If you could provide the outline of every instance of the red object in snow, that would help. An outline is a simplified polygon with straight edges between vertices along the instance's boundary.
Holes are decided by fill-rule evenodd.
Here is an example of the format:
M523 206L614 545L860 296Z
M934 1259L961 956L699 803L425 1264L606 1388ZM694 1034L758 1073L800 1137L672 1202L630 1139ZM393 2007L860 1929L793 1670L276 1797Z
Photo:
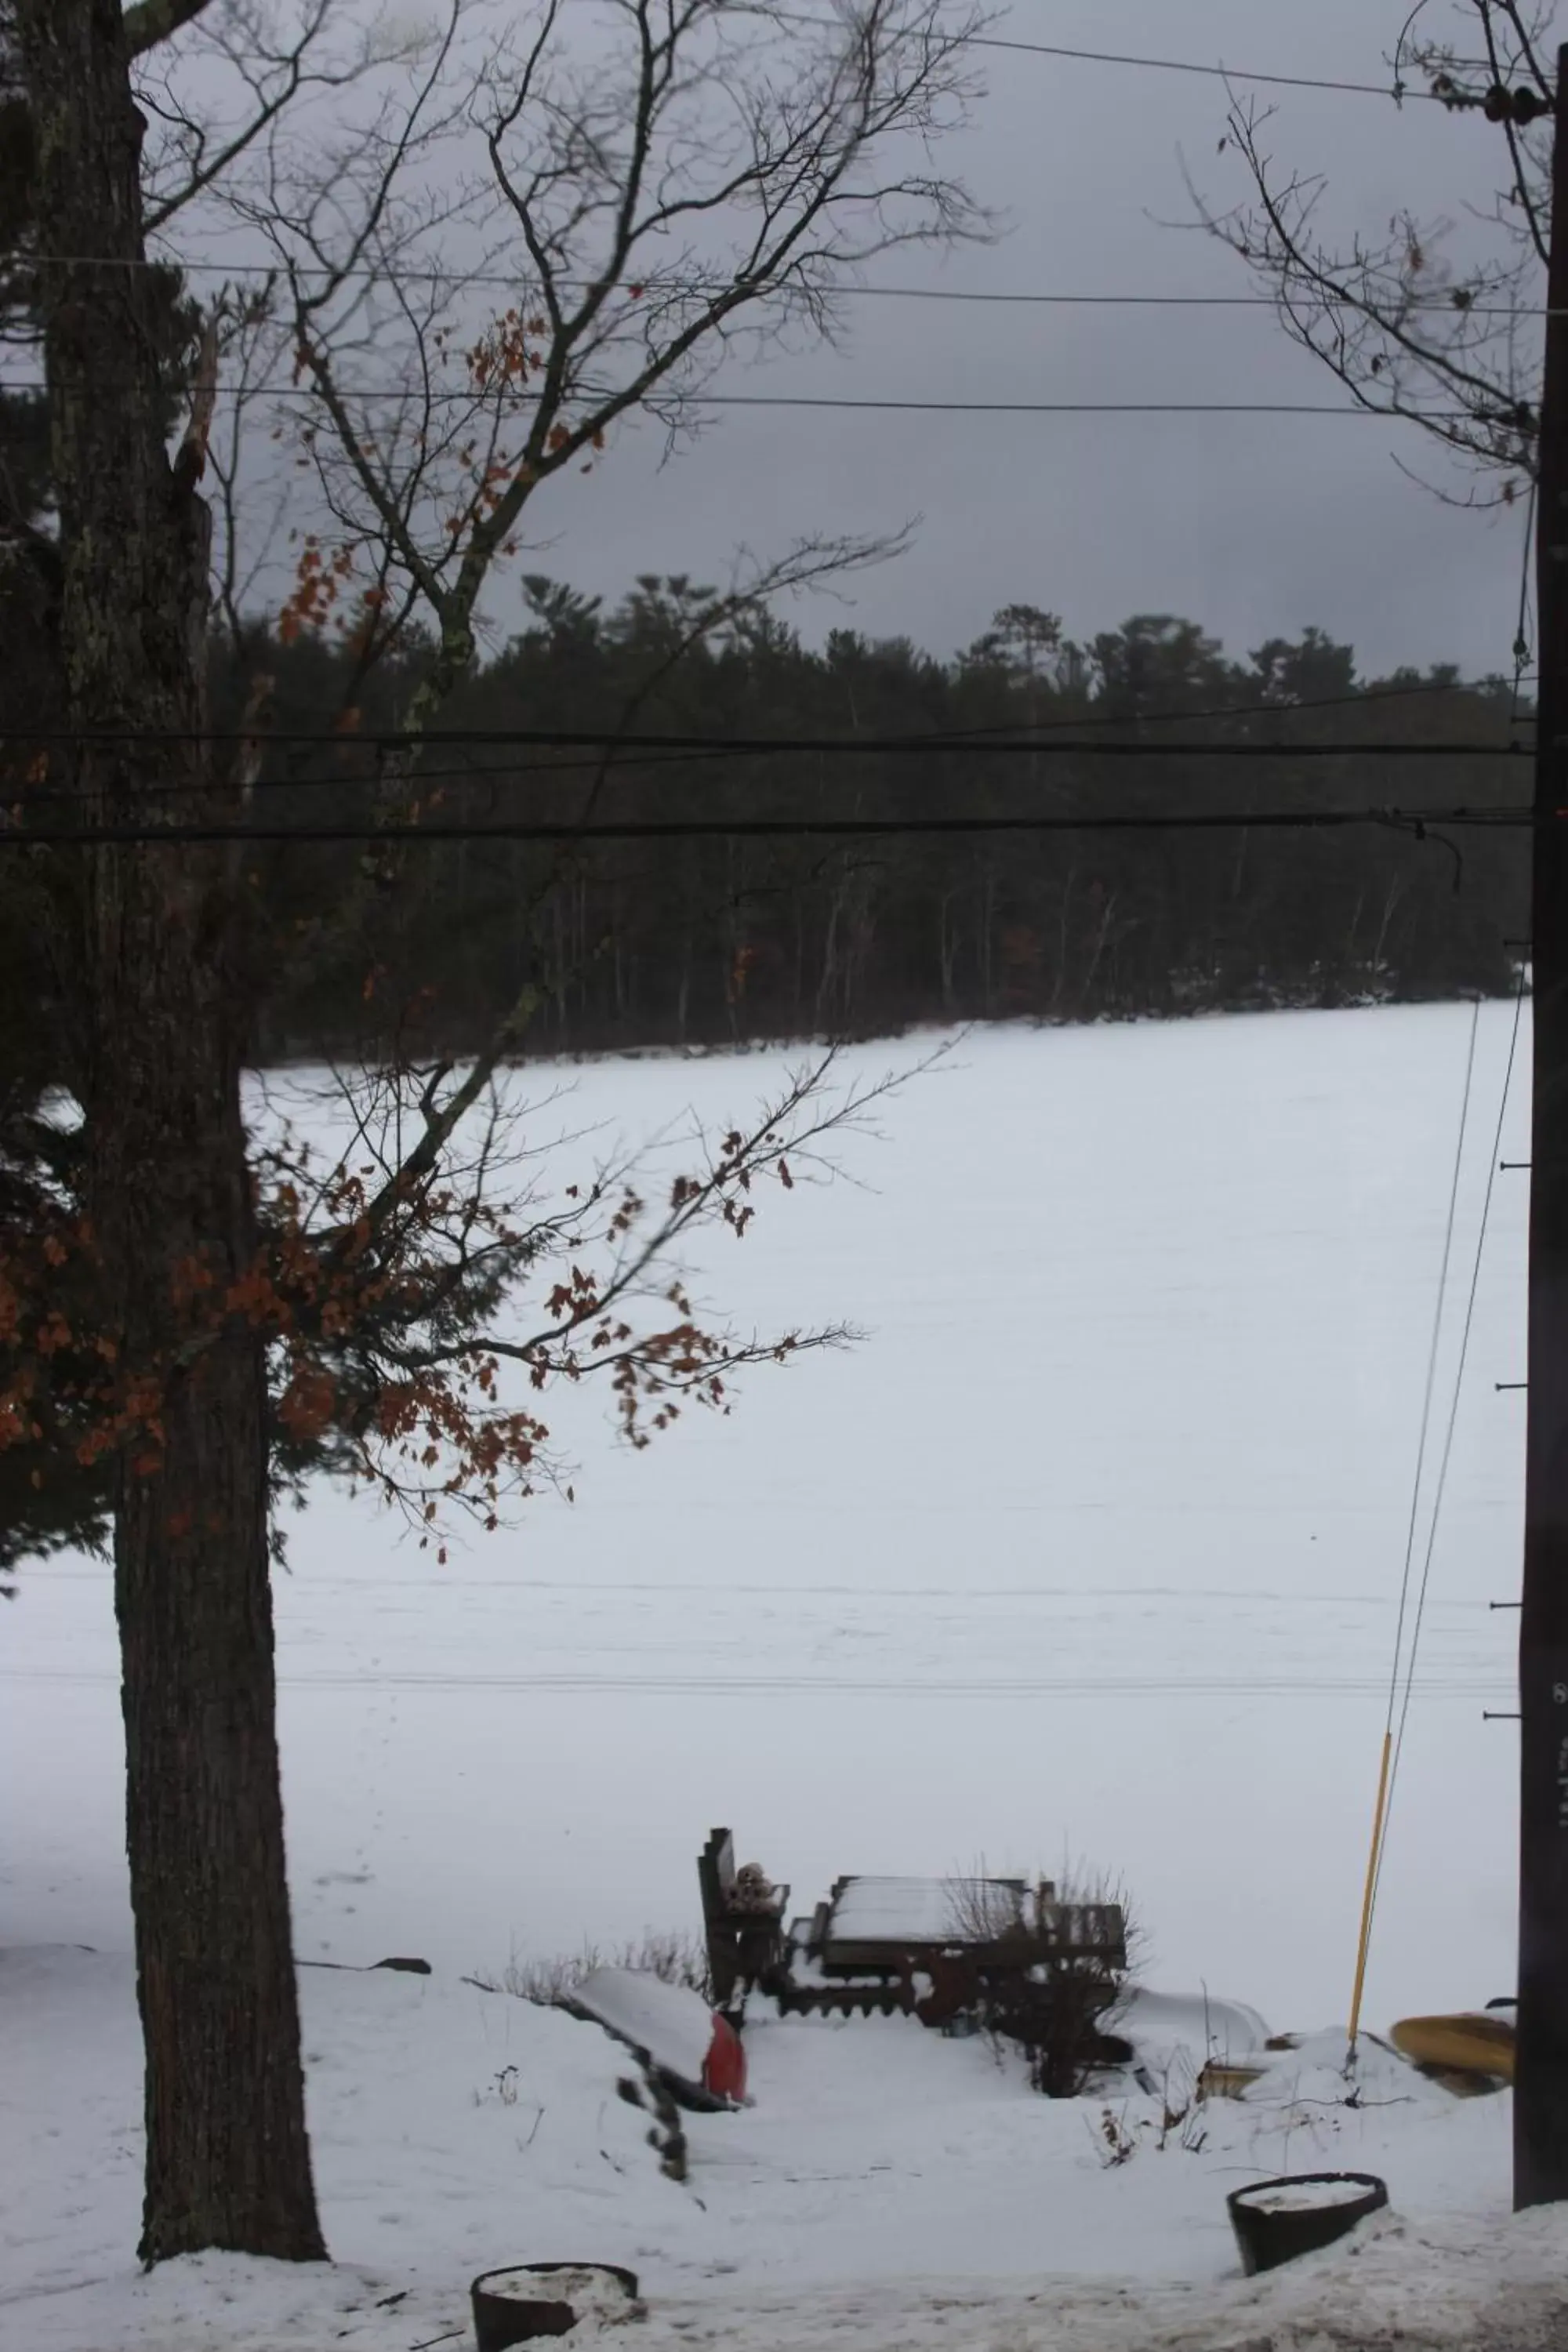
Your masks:
M571 2005L576 2012L594 2019L660 2075L678 2100L740 2103L745 2096L747 2065L738 2032L699 1993L684 1986L667 1983L648 1972L609 1968L594 1970L575 1990Z
M740 2037L726 2019L715 2013L713 2037L702 2069L702 2086L711 2096L727 2098L738 2104L745 2098L747 2072L745 2053Z

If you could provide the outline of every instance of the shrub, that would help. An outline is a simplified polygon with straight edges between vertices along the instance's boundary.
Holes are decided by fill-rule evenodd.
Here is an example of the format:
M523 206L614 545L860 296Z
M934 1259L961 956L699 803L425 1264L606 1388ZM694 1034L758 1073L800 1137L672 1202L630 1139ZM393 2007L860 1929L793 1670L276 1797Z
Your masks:
M588 1977L604 1966L652 1974L663 1981L692 1990L711 2005L713 1993L706 1946L700 1937L677 1931L662 1933L647 1930L639 1939L603 1949L586 1942L576 1955L531 1958L514 1956L499 1977L476 1976L468 1980L483 1990L504 1992L540 2006L557 2006L569 2000Z
M996 1884L981 1872L952 1883L953 1931L967 1942L1017 1941L1020 1966L982 1984L978 2017L984 2030L1024 2049L1032 2087L1055 2099L1081 2097L1119 2054L1111 2037L1136 1979L1145 1937L1123 1884L1079 1864L1057 1883L1039 1878L1026 1898L1025 1924L1017 1926L1009 1900L1000 1908ZM1028 1959L1037 1931L1028 1923L1049 1906L1118 1906L1124 1917L1126 1960L1112 1968L1099 1958L1064 1953L1039 1937L1037 1959Z

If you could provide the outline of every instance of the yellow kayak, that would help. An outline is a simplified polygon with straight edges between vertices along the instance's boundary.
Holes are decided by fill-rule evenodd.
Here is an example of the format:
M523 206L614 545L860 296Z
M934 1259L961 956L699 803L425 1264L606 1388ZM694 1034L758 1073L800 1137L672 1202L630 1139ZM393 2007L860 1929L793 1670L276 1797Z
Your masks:
M1419 2067L1464 2075L1479 2075L1512 2083L1514 2072L1515 2031L1511 2017L1490 2013L1460 2013L1404 2020L1393 2026L1391 2036L1394 2047Z

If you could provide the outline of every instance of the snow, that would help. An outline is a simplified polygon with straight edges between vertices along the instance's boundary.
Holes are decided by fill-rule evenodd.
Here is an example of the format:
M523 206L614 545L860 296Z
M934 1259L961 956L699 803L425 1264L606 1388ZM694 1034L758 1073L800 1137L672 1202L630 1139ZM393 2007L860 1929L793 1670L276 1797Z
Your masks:
M684 2187L662 2177L647 2113L617 2095L626 2053L595 2025L442 1978L303 1971L310 2118L324 2222L337 2266L306 2271L210 2256L138 2276L132 2258L139 2211L139 2067L132 1966L126 1958L55 1948L0 1958L0 2068L9 2113L0 2175L0 2346L41 2352L399 2352L466 2326L471 2280L521 2263L615 2263L635 2272L650 2315L639 2342L734 2346L737 2352L825 2352L841 2339L869 2351L1158 2352L1203 2320L1205 2349L1260 2342L1275 2313L1366 2322L1394 2318L1413 2330L1407 2352L1447 2342L1445 2309L1485 2313L1510 2278L1514 2308L1567 2308L1568 2216L1508 2221L1510 2099L1451 2100L1403 2067L1412 2103L1325 2106L1211 2102L1203 2149L1158 2143L1159 2102L1129 2093L1114 2109L1135 2151L1115 2168L1105 2162L1100 2105L1040 2100L982 2041L948 2041L907 2020L752 2021L747 2032L754 2106L686 2118L691 2174ZM1242 2283L1225 2198L1237 2186L1311 2170L1369 2170L1388 2179L1394 2209L1282 2286Z
M863 1347L752 1376L731 1420L691 1414L645 1456L626 1455L584 1399L576 1506L541 1501L515 1531L458 1546L442 1572L373 1507L331 1494L289 1525L293 1569L278 1584L280 1705L299 1946L306 1957L367 1961L401 1950L471 1971L695 1920L695 1853L718 1821L808 1908L844 1872L1068 1878L1077 1859L1123 1875L1152 1937L1157 1981L1239 1990L1274 2021L1321 2018L1348 2003L1469 1014L1442 1007L969 1036L844 1148L851 1182L768 1198L742 1246L724 1235L698 1286L748 1329L845 1318L868 1334ZM1512 1987L1515 1732L1480 1711L1511 1706L1513 1620L1486 1605L1517 1593L1524 1411L1492 1382L1522 1377L1525 1180L1500 1176L1372 1953L1368 2019L1475 2007ZM116 1656L107 1570L72 1559L26 1570L0 1660L0 1785L25 1786L49 1754L49 1797L9 1824L4 1895L12 1930L113 1948L127 1938ZM754 1104L782 1065L763 1055L587 1065L541 1134L610 1120L632 1135ZM1484 1007L1438 1402L1446 1401L1512 1012ZM1528 1158L1528 1088L1518 1083L1500 1156ZM913 1064L926 1045L858 1049L859 1073ZM568 1178L597 1145L563 1151Z
M501 2300L562 2302L572 2307L575 2324L571 2331L581 2337L588 2332L582 2323L597 2321L624 2324L633 2317L637 2307L626 2285L611 2272L591 2266L552 2265L546 2268L519 2268L485 2274L482 2281L483 2291Z
M1364 2198L1374 2182L1369 2178L1321 2176L1305 2176L1297 2179L1238 2192L1238 2201L1263 2214L1300 2213L1356 2203Z
M1162 1993L1137 1984L1119 2003L1109 2029L1132 2046L1137 2060L1154 2079L1160 2079L1183 2059L1200 2067L1210 2058L1222 2064L1246 2061L1250 2066L1270 2036L1263 2018L1243 2003L1207 1996L1184 1997Z
M573 2000L637 2052L646 2053L655 2064L690 2084L700 2084L714 2035L713 2013L700 1997L684 1987L666 1983L650 1974L606 1967L594 1971L573 1991Z
M579 1502L541 1502L516 1533L457 1547L444 1572L366 1506L326 1496L294 1523L278 1598L281 1734L299 1952L341 1964L422 1953L433 1977L303 1971L310 2114L333 2271L278 2272L224 2256L135 2275L140 2120L111 1596L100 1564L67 1559L26 1572L0 1663L0 1785L29 1791L7 1818L0 1965L0 2352L397 2352L467 2325L468 2282L507 2263L624 2261L649 2295L648 2344L867 2352L1363 2352L1403 2331L1407 2352L1479 2336L1498 2351L1568 2340L1562 2218L1508 2219L1509 2096L1457 2101L1366 2036L1347 2084L1344 2032L1469 1014L1438 1007L969 1037L845 1147L852 1182L769 1199L742 1250L728 1236L693 1277L746 1330L845 1319L867 1344L752 1378L732 1419L689 1418L644 1457L615 1450L591 1414L569 1423ZM461 1984L462 1975L697 1923L696 1852L721 1821L805 1908L858 1865L933 1884L993 1873L1069 1883L1079 1862L1123 1878L1152 1942L1130 2032L1153 2081L1212 2055L1261 2069L1244 2098L1209 2102L1195 2154L1139 2091L1107 2096L1130 2157L1110 2165L1100 2110L1034 2099L980 2041L947 2041L904 2019L755 2023L747 2035L752 2109L690 2120L690 2183L661 2177L646 2113L616 2095L626 2056L598 2028ZM1525 1183L1500 1177L1380 1898L1366 1996L1371 2022L1479 2007L1513 1981L1513 1732L1480 1711L1510 1705L1512 1619L1487 1608L1517 1593L1523 1410L1493 1383L1522 1377ZM1340 2247L1267 2281L1241 2283L1224 2198L1243 2182L1317 2168L1383 2174L1394 2206ZM689 1102L715 1121L771 1089L778 1057L586 1066L553 1126L665 1129ZM1438 1402L1445 1408L1512 1014L1484 1007ZM1528 1100L1517 1087L1500 1156L1528 1158ZM1261 2053L1264 2021L1325 2031L1290 2052ZM920 1057L920 1041L852 1055L862 1074Z
M1385 2042L1363 2032L1352 2063L1344 2028L1331 2028L1302 2037L1293 2050L1249 2053L1246 2066L1258 2069L1258 2078L1247 2085L1241 2096L1253 2108L1269 2107L1283 2116L1314 2108L1332 2108L1352 2086L1364 2106L1398 2105L1434 2115L1447 2113L1453 2095L1419 2073Z
M983 1906L984 1918L995 1914L997 1928L1020 1917L1020 1902L1015 1892L982 1882L857 1875L836 1902L828 1932L832 1943L963 1940L971 1910Z

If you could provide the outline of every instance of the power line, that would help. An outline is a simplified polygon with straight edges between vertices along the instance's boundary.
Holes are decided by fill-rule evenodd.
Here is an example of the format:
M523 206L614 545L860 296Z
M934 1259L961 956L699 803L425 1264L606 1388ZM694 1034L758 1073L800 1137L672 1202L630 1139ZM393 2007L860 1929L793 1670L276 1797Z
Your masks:
M633 760L534 760L494 768L470 761L461 767L416 767L405 779L408 784L468 783L497 791L602 772L626 783L633 772L668 767L714 767L734 757L757 757L757 752L707 750L660 757L637 757ZM913 750L949 752L1040 752L1059 757L1079 750L1111 761L1122 751L1159 760L1194 760L1198 757L1244 755L1254 749L1267 757L1295 757L1295 751L1273 742L1251 746L1171 743L975 743L972 746L935 746L919 742ZM253 788L258 801L270 793L349 793L386 790L389 779L379 769L365 775L342 772L325 776L264 776ZM99 796L91 785L29 785L12 804L12 812L80 806ZM136 785L136 794L148 800L202 800L215 790L208 781L159 781ZM1307 755L1344 760L1390 752L1397 757L1426 757L1422 745L1371 746L1307 746ZM1494 751L1486 746L1436 746L1437 757L1531 757L1512 745ZM782 746L802 756L803 746ZM863 751L864 746L841 746L848 751Z
M861 1583L705 1582L653 1579L613 1580L469 1576L441 1570L434 1580L436 1591L456 1589L486 1592L736 1598L856 1600L867 1603L919 1600L962 1602L1049 1600L1100 1602L1106 1600L1307 1607L1318 1612L1330 1605L1386 1610L1393 1605L1387 1591L1289 1591L1249 1586L1217 1588L1098 1584L973 1587L966 1585L868 1586ZM297 1580L308 1593L342 1589L387 1591L385 1577L308 1571ZM50 1587L63 1581L79 1581L108 1589L114 1580L111 1565L98 1569L48 1569ZM1158 1504L1136 1507L1158 1515L1195 1507ZM1226 1507L1196 1506L1199 1516L1226 1515ZM1274 1515L1274 1506L1258 1506L1239 1515ZM971 1504L935 1506L971 1514ZM1445 1605L1468 1615L1469 1604L1455 1601ZM681 1510L713 1507L686 1500ZM1368 1516L1384 1516L1382 1507L1363 1507ZM1090 1507L1121 1513L1123 1504ZM1036 1505L1013 1507L1034 1514ZM934 1507L922 1501L922 1514Z
M1433 1408L1472 1091L1479 1018L1479 999L1473 1003L1459 1118L1425 1385L1388 1697L1385 1733L1393 1732L1405 1624L1414 1568L1420 1502ZM1393 1778L1391 1771L1387 1793L1392 1798Z
M1221 401L1019 401L925 399L879 396L774 394L715 394L703 392L689 394L692 404L720 407L958 415L1252 415L1378 417L1385 413L1353 404L1294 402ZM1468 409L1422 409L1420 415L1438 421L1461 421L1472 414ZM344 396L369 398L405 396L402 393L358 393ZM481 395L453 391L437 398L475 399ZM1535 429L1509 419L1521 433Z
M1426 1612L1436 1539L1448 1478L1479 1293L1479 1281L1521 1030L1525 992L1525 970L1521 963L1515 992L1513 1021L1481 1209L1448 1414L1408 1652L1408 1661L1389 1777L1386 1811L1374 1875L1373 1899L1373 1917L1382 1878L1387 1832L1408 1726L1418 1653ZM1394 1725L1394 1697L1391 1690L1389 1727ZM1444 1266L1444 1286L1447 1280L1447 1250Z
M1303 712L1348 708L1450 693L1486 698L1489 681L1431 679L1405 685L1372 685L1332 696L1304 698L1293 702L1261 701L1022 722L1010 721L973 728L920 730L883 740L897 751L922 745L962 750L994 737L1017 738L1016 748L1048 751L1057 747L1039 738L1145 726L1267 717L1282 721ZM410 744L575 747L592 745L613 751L636 743L661 751L675 747L683 758L703 751L728 757L736 741L696 736L586 734L558 730L431 729L420 730L267 730L267 741L293 745L406 747ZM52 730L11 732L9 740L35 744L170 740L227 744L255 741L256 733L237 730L191 731ZM1484 756L1520 749L1512 744L1428 747ZM812 749L858 748L867 739L809 739ZM563 773L572 764L596 768L598 761L552 763L547 772ZM1513 709L1510 722L1533 723L1534 712ZM1248 746L1285 752L1310 746ZM1095 744L1076 742L1061 748L1095 751ZM1524 670L1514 683L1527 684L1534 674ZM1201 751L1205 746L1182 743L1182 751ZM1331 746L1310 756L1331 756ZM1394 748L1381 744L1369 748L1380 752ZM779 739L760 739L772 747Z
M460 765L412 767L406 780L410 785L466 784L495 791L589 773L627 781L635 771L716 767L743 759L856 755L887 757L908 751L962 761L973 756L1061 759L1074 756L1167 760L1435 758L1531 759L1533 753L1521 745L1412 744L1300 745L1215 743L1002 742L984 739L971 743L894 738L881 743L858 740L697 743L668 752L637 752L624 759L614 745L601 757L486 764L473 760ZM388 780L381 765L371 771L264 776L253 786L254 796L306 792L385 790ZM80 805L97 797L91 786L53 787L25 786L12 810ZM215 788L210 779L140 782L135 788L138 799L163 801L207 796ZM356 738L339 739L351 750Z
M1090 49L992 35L976 35L963 42L963 47L1158 71L1180 73L1237 82L1344 93L1372 95L1398 103L1406 98L1442 102L1436 91L1412 89L1397 79L1383 84L1258 70L1245 70L1214 63ZM781 20L826 30L834 29L833 20L802 13L776 12Z
M1460 693L1485 699L1489 690L1533 682L1534 673L1524 669L1515 677L1500 674L1495 680L1432 679L1402 685L1384 685L1374 682L1336 695L1307 698L1289 702L1269 701L1212 705L1190 710L1167 709L1116 716L1032 721L1026 731L1033 736L1044 730L1104 728L1268 716L1284 719L1302 712L1380 703L1431 694ZM964 736L1024 731L1012 726L942 731L959 740ZM1520 719L1532 724L1534 712L1510 708L1510 724Z
M1279 1697L1360 1694L1381 1685L1368 1677L1349 1675L1253 1678L1069 1675L1026 1678L837 1678L789 1674L740 1677L705 1674L629 1675L608 1673L464 1673L363 1668L293 1673L285 1663L279 1680L287 1686L338 1689L373 1687L420 1690L476 1690L637 1694L713 1697L816 1695L997 1698L1072 1694L1210 1697ZM109 1684L119 1679L111 1669L0 1667L0 1679L84 1685ZM1427 1695L1470 1698L1489 1695L1502 1683L1456 1676L1435 1677L1422 1686Z
M691 392L681 396L693 407L971 415L1262 416L1373 418L1387 413L1347 403L1191 401L1019 401L925 399L883 396ZM350 402L410 400L422 406L460 404L494 404L504 400L513 410L527 407L532 395L454 387L447 390L395 386L338 386L340 397ZM253 397L310 401L321 397L310 384L247 386ZM1420 410L1420 416L1438 422L1462 422L1471 411L1432 409ZM32 392L45 389L41 382L29 382L7 388ZM1516 431L1533 432L1535 427L1507 419Z
M1198 309L1262 309L1276 313L1279 299L1270 294L1147 293L1014 289L972 289L846 282L830 289L836 297L1016 308ZM290 278L395 286L428 285L516 290L529 281L517 271L469 270L458 265L417 269L400 264L334 267L288 263ZM163 261L155 256L73 256L49 254L26 256L26 268L162 270L224 278L279 275L280 264L258 258L211 261L183 257ZM732 291L734 280L650 277L635 279L645 294L679 294L706 299ZM1466 318L1544 318L1545 306L1521 303L1489 305L1471 303L1463 306ZM1451 311L1457 308L1452 294L1412 297L1411 309ZM563 289L586 290L594 281L561 276L553 282ZM805 291L784 280L773 290L786 297Z
M594 749L596 757L493 764L470 758L459 766L416 767L407 781L422 787L449 782L496 789L583 773L697 765L755 759L844 757L974 759L1232 760L1496 758L1526 759L1532 755L1521 745L1355 741L1342 744L1116 740L1104 734L1094 740L1038 741L919 735L881 737L801 738L636 735L609 739L574 731L539 730L439 730L422 736L394 730L351 735L318 730L286 731L266 740L276 744L371 751L423 750L426 745L458 750ZM47 730L18 740L32 743L230 745L257 739L232 732ZM380 766L369 772L347 771L265 779L255 786L256 793L384 789L386 780ZM77 806L95 797L89 787L25 787L12 807L13 819L37 808ZM162 801L205 796L214 789L209 780L155 780L137 787L140 796ZM1366 812L1313 812L1316 819L1358 821ZM1275 823L1271 812L1255 817L1237 813L1233 824ZM1464 821L1488 822L1490 812L1468 811ZM421 824L408 829L428 838L432 830ZM261 838L257 827L235 828ZM94 827L95 838L113 837Z
M631 745L640 750L635 764L644 769L791 751L900 754L904 752L1066 753L1241 757L1253 752L1275 757L1438 756L1526 756L1521 745L1416 744L1152 744L1041 741L1042 734L1260 716L1279 719L1305 711L1448 692L1484 694L1484 684L1439 680L1303 699L1295 703L1263 702L1175 710L924 731L882 739L742 740L653 735L595 737L559 730L427 730L416 736L404 731L268 730L270 744L388 748L418 746L600 748L594 758L517 763L502 771L470 762L461 768L418 769L419 782L511 782L526 774L553 777L599 770ZM228 744L257 740L236 730L165 736L141 730L124 731L49 730L10 739L32 744L167 740ZM339 773L268 778L256 787L260 792L374 784L381 779ZM158 781L139 787L146 796L187 797L211 789L205 782ZM28 808L79 801L83 791L29 788L25 800ZM1511 723L1534 718L1515 705Z
M1027 401L930 399L887 396L787 394L729 394L696 390L680 395L691 407L973 415L1275 415L1299 417L1387 418L1389 413L1353 403L1234 401ZM474 388L429 389L406 385L337 387L340 397L347 401L410 400L420 405L464 404L526 408L534 397L525 391ZM246 388L256 398L314 400L321 396L310 383L261 384ZM1437 422L1460 422L1473 415L1467 409L1423 408L1418 415ZM42 379L22 379L6 386L13 391L40 392L47 388ZM1536 429L1511 415L1500 420L1522 435Z
M913 731L885 736L752 736L543 729L295 730L15 729L1 742L91 744L236 745L264 741L338 749L407 749L427 744L447 748L596 750L726 756L928 753L979 752L986 756L1178 758L1533 757L1532 751L1519 745L1444 740L1426 745L1417 740L1279 743L1204 740L1182 742L1106 740L999 740Z
M409 766L405 777L389 776L384 766L261 777L251 789L256 799L272 793L374 791L402 785L457 784L508 791L587 774L629 782L651 771L703 771L686 779L697 785L742 761L789 760L804 762L850 755L889 759L905 751L963 762L972 758L1118 759L1217 762L1255 757L1268 761L1478 759L1530 760L1523 746L1394 745L1310 746L1119 743L1104 740L1091 743L1015 744L983 740L971 744L751 744L696 746L668 753L607 754L604 758ZM86 804L102 796L91 784L20 787L10 803L12 814L39 807ZM162 800L208 796L217 788L211 778L151 780L133 786L137 799ZM921 783L943 781L926 773Z
M719 839L876 838L1268 830L1314 831L1371 825L1426 837L1431 828L1527 829L1536 822L1531 808L1412 810L1390 807L1329 811L1205 812L1138 814L731 819L625 820L617 822L359 823L301 826L170 824L0 829L0 846L175 845L243 842L298 844L500 841L528 844Z
M1406 98L1434 100L1435 92L1414 89L1396 80L1388 84L1373 84L1353 80L1228 68L1223 64L1086 49L997 37L975 37L971 47L1148 70L1193 75L1226 81L1351 94L1368 94L1398 103Z

